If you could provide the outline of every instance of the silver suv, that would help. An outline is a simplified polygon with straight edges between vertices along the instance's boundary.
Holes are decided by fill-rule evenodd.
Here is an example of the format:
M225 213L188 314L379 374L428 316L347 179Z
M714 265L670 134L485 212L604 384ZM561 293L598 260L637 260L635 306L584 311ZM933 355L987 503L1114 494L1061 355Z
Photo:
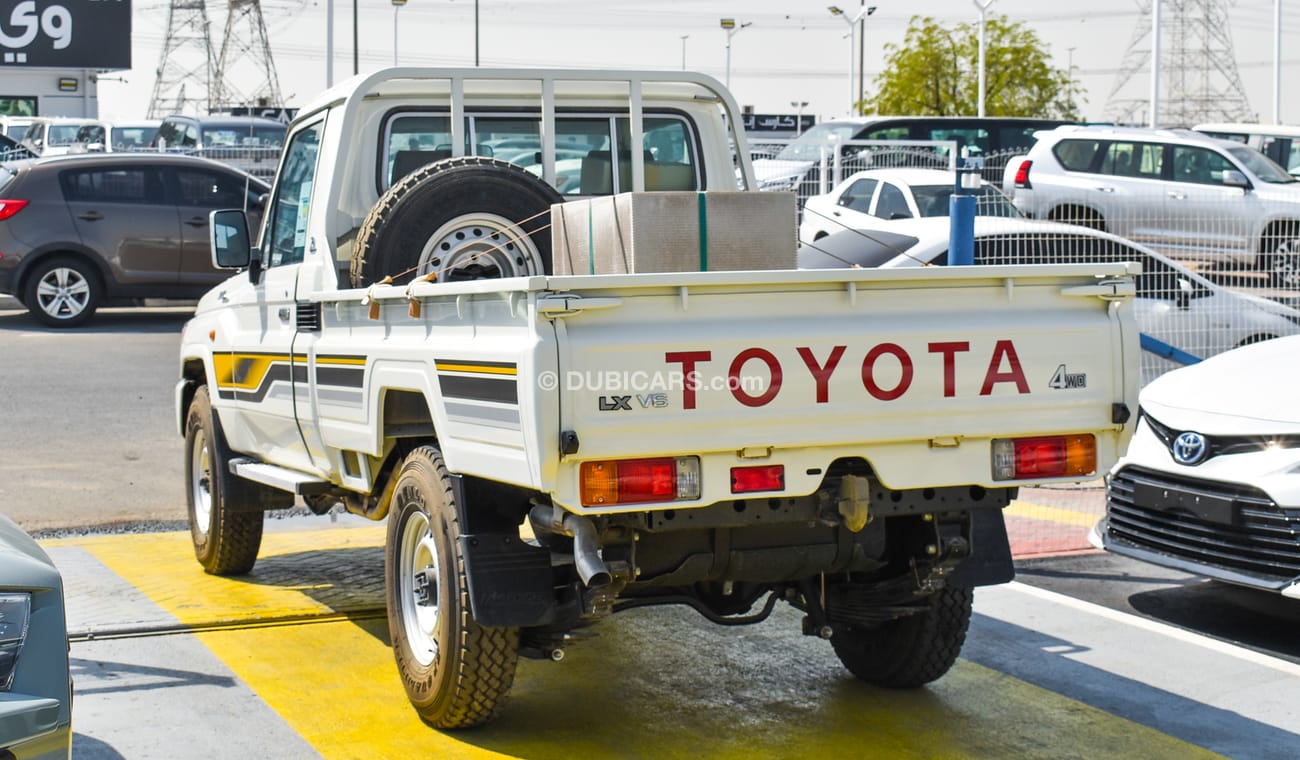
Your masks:
M1037 133L1037 141L1026 156L1008 162L1003 186L1020 210L1033 218L1074 223L1106 231L1155 247L1174 257L1253 267L1268 273L1275 286L1300 287L1300 181L1259 152L1242 144L1215 139L1193 131L1093 126L1068 126Z

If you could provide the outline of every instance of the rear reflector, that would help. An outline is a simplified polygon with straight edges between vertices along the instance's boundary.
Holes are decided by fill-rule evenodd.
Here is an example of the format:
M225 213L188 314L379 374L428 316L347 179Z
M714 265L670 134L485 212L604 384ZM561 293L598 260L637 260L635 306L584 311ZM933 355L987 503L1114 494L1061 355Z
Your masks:
M13 216L29 204L28 200L8 199L0 199L0 222Z
M1014 183L1016 187L1025 188L1032 188L1029 179L1029 172L1032 165L1032 160L1023 160L1015 172Z
M580 498L584 506L609 506L621 504L692 500L700 498L700 465L698 457L664 457L657 458L584 462L580 468Z
M783 491L785 487L784 480L784 465L779 465L735 467L731 468L731 492L736 494L769 491Z
M993 440L992 449L993 478L997 481L1089 476L1096 472L1096 443L1093 434Z

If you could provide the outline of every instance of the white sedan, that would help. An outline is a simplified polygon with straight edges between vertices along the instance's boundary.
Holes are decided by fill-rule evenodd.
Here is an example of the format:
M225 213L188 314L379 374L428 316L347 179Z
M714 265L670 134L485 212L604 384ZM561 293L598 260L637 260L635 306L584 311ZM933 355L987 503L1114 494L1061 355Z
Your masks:
M1142 353L1141 376L1143 384L1182 363L1203 359L1242 345L1300 333L1300 310L1265 298L1226 289L1167 257L1123 238L1075 225L1019 219L976 217L974 264L1030 264L1138 261L1144 272L1137 277L1134 310L1139 327L1153 350ZM798 257L799 268L872 267L891 268L947 264L951 221L945 217L893 221L887 230L847 230L800 246Z
M889 230L895 221L925 217L949 217L950 197L954 190L955 174L949 171L933 169L874 169L853 173L828 193L809 197L803 209L799 235L800 241L813 242L823 237L846 229L867 230ZM978 216L1017 217L1022 216L1007 198L993 185L982 183L976 198Z
M1300 408L1294 382L1300 370L1300 339L1299 335L1247 346L1162 376L1141 392L1138 428L1125 455L1107 477L1107 514L1089 535L1093 545L1121 555L1207 577L1300 598L1300 434Z

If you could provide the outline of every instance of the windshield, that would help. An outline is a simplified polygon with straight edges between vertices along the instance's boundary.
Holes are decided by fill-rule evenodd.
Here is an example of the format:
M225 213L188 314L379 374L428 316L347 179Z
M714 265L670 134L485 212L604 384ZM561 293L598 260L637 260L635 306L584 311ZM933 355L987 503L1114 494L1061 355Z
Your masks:
M923 217L941 217L949 215L950 199L954 189L952 184L911 186L918 210ZM995 187L984 183L976 194L976 215L983 216L1017 218L1022 216L1018 209Z
M48 129L46 141L46 145L68 145L77 142L78 133L80 129L80 125L51 125Z
M850 140L860 127L855 124L842 124L828 123L814 126L802 134L794 141L784 147L774 158L781 160L795 160L812 161L820 159L822 147L834 141Z
M230 126L232 127L206 127L203 131L203 144L207 147L245 146L267 146L280 147L283 143L285 132L285 128L251 127Z
M1257 178L1266 183L1283 184L1289 184L1297 182L1296 178L1292 176L1283 168L1255 149L1243 146L1229 148L1228 152L1235 158L1247 167Z

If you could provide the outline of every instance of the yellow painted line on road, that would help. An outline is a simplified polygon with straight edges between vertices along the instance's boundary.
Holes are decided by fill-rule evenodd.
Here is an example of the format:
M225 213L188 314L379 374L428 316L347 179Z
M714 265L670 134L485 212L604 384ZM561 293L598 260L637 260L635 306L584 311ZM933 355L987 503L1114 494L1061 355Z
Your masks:
M895 691L869 688L848 675L825 642L808 638L776 638L798 624L798 613L781 607L768 623L738 630L714 626L687 609L657 608L623 613L595 627L598 637L570 648L564 663L522 661L510 701L497 721L480 730L444 733L426 727L407 704L396 671L383 619L201 632L198 638L326 758L609 758L773 758L812 755L830 757L994 757L1187 758L1218 757L1194 745L965 660L925 690ZM244 579L219 579L200 572L184 533L73 539L168 612L185 621L309 612L349 599L372 598L382 586L382 525L355 529L267 534L255 574Z
M1004 511L1005 515L1010 516L1046 521L1060 524L1090 528L1100 519L1100 515L1092 513L1025 502L1017 500L1011 503Z

